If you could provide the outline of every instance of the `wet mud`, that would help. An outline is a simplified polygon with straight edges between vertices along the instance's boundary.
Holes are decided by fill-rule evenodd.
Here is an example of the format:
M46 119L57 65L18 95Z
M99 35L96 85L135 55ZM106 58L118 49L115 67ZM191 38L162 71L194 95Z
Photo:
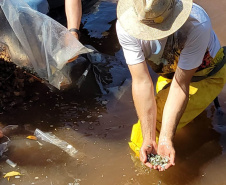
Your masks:
M81 42L93 46L104 57L108 70L104 72L111 75L101 88L95 78L95 71L91 70L80 89L72 85L72 87L61 91L51 88L40 82L33 82L27 93L38 93L38 101L24 102L10 110L0 114L0 126L5 129L5 134L10 140L7 151L5 151L0 159L0 185L22 185L38 184L47 185L153 185L220 185L225 184L226 136L226 115L217 114L213 103L200 115L185 127L177 132L175 139L176 159L176 165L164 172L146 169L133 154L128 145L132 126L137 120L131 93L131 79L118 43L115 31L115 21L110 15L108 22L107 15L108 11L112 12L116 7L116 1L100 1L88 12L84 13L85 20L81 29L82 33ZM213 25L221 41L222 45L226 42L224 32L224 25L217 22L226 18L225 10L223 6L224 1L207 1L197 0L196 2L202 5L211 16ZM55 145L39 140L30 140L25 137L33 135L36 128L46 132L50 132L62 140L66 141L78 150L76 157L72 157ZM64 9L60 9L50 15L65 25ZM223 110L226 114L226 89L225 87L218 97ZM92 24L92 18L96 16L104 16L103 25L104 30L95 28L102 23ZM17 171L23 174L19 178L11 177L9 181L2 176L11 171ZM7 158L17 164L14 168L6 163ZM92 28L92 32L85 26L85 22ZM87 64L79 68L84 70ZM80 75L75 72L75 79ZM102 69L102 65L95 69ZM154 80L157 77L152 73ZM222 16L217 16L220 11ZM92 35L93 31L97 34Z

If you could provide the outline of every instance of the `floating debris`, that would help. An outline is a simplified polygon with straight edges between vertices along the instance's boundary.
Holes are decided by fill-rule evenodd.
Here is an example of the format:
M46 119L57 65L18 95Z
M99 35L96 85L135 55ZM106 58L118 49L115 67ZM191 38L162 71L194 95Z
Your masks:
M45 141L57 146L63 150L71 156L74 157L76 157L76 153L78 152L74 147L65 141L60 139L54 135L50 133L45 133L38 129L36 129L34 134L37 138Z
M28 136L25 138L32 140L37 140L37 137L32 135Z
M9 182L10 178L11 177L16 176L20 176L23 174L19 174L21 173L14 171L10 171L12 172L8 172L8 173L4 175L4 178L7 178Z
M109 102L105 100L101 102L103 103L101 104L105 105Z
M18 165L9 159L7 159L6 162L8 164L12 167L14 168Z
M159 155L151 154L150 154L146 157L148 157L148 161L154 166L161 166L164 170L165 168L165 167L168 163L169 162L169 158L167 157L163 157Z

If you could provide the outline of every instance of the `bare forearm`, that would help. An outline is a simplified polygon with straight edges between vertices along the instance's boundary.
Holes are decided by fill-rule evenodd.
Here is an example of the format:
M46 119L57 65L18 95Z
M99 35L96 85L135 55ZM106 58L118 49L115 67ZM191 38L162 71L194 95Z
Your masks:
M175 134L177 126L184 112L188 102L189 94L189 85L192 77L196 70L196 68L191 70L185 70L178 68L177 69L171 85L167 99L164 109L163 113L162 126L160 135L160 139L166 139L172 140Z
M163 115L162 125L160 137L162 140L163 138L172 140L175 134L177 126L184 112L187 105L189 93L189 88L188 86L184 92L177 84L172 84L172 85L169 92L169 94L164 108Z
M138 116L141 122L142 132L144 141L155 141L156 119L156 103L154 95L153 84L148 82L149 83L142 83L138 84L135 82L133 82L133 89L132 89L134 101Z
M73 28L79 29L81 20L82 12L82 7L81 0L65 0L65 8L67 20L67 27L68 29Z

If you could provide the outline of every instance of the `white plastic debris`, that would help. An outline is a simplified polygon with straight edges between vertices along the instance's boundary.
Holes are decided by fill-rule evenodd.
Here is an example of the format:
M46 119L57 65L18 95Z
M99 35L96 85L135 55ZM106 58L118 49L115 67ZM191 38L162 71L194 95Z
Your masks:
M63 150L70 155L70 156L75 157L77 152L79 151L77 150L71 145L65 141L64 141L60 139L54 135L50 133L45 133L38 129L36 129L34 133L34 134L37 138L45 141L57 146Z
M17 165L17 163L15 163L9 159L7 159L6 162L8 164L12 167L15 168Z

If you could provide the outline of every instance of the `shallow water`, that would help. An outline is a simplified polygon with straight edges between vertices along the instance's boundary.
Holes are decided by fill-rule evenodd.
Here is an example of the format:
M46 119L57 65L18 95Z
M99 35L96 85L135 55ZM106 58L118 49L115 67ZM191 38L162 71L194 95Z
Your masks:
M122 54L119 47L115 33L113 16L107 16L108 11L112 12L115 7L114 1L100 1L90 15L85 15L87 23L94 31L86 30L84 25L83 31L85 35L80 39L83 43L92 45L102 53L113 55L107 60L114 61L122 68L112 67L113 75L111 83L107 86L108 93L101 95L97 85L90 74L79 92L72 88L66 91L51 91L42 84L37 83L32 90L39 93L39 100L35 102L28 102L22 106L0 115L0 123L2 127L9 125L19 125L13 130L8 129L6 134L11 140L8 150L0 160L0 184L5 185L9 184L22 185L38 184L47 185L150 185L179 185L183 184L190 185L226 185L225 179L226 167L226 115L218 115L212 104L199 116L187 126L176 133L175 144L177 155L176 166L164 172L150 171L142 167L138 160L133 161L134 157L129 148L128 143L132 126L137 120L131 94L131 79L125 66L116 62L123 60ZM226 19L224 7L225 1L198 0L198 4L202 4L211 17L213 25L221 41L222 45L226 44L226 38L224 34L225 26L219 22ZM76 148L78 152L75 159L54 145L40 141L27 140L26 137L33 134L36 127L45 132L51 132L59 138L66 141ZM11 178L9 182L1 176L10 171L17 171L23 174L19 179ZM88 20L99 16L104 17L101 29L96 29L96 25ZM219 96L219 98L223 111L226 112L226 87ZM15 169L6 163L7 158L18 164ZM103 29L105 29L104 34L99 38ZM111 27L107 26L110 21Z

